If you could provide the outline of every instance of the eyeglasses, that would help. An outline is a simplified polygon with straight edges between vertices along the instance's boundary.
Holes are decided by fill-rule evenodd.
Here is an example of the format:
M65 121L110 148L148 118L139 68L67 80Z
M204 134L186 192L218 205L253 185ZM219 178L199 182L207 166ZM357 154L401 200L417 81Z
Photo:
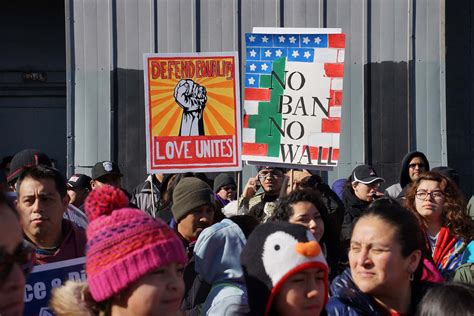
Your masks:
M13 254L7 253L0 249L0 282L4 281L10 273L15 263L19 265L25 277L30 273L33 266L33 262L34 248L29 242L23 241L15 250Z
M418 166L420 169L425 167L425 164L423 163L414 163L407 165L410 167L408 168L414 169Z
M444 197L446 195L441 191L435 191L431 192L421 191L417 191L415 195L417 196L415 197L421 200L425 200L427 196L430 196L431 199L438 200Z
M264 179L268 177L273 177L271 178L275 179L279 178L283 176L283 173L280 171L262 171L258 173L258 177Z

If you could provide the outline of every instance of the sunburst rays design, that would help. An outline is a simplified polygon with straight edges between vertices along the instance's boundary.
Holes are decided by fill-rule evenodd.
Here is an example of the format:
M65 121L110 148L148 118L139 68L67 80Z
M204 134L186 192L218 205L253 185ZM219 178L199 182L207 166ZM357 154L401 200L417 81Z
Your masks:
M224 77L216 77L196 78L189 78L207 89L207 100L203 115L205 132L205 136L224 135L231 135L235 134L235 112L234 105L235 101L234 80L228 80ZM150 121L152 136L178 136L180 127L182 111L179 105L175 102L173 94L175 86L179 81L179 79L150 79L149 80L150 111L151 117ZM224 58L224 60L233 61L229 59Z

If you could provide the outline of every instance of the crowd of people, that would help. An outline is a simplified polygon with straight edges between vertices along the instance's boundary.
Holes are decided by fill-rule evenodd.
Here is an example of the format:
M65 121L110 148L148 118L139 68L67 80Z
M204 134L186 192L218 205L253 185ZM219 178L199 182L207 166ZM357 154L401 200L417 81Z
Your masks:
M238 197L238 184L231 174L221 173L211 179L203 173L159 174L150 175L130 193L121 186L122 170L112 161L96 162L90 175L76 174L66 180L46 154L34 149L27 149L2 160L0 169L0 315L22 315L25 282L33 266L86 256L86 281L69 281L52 291L49 305L56 315L393 315L474 315L474 215L459 188L460 177L453 168L445 167L430 168L427 156L417 151L408 153L401 163L399 183L387 184L371 165L358 165L347 178L338 180L330 187L319 175L307 170L285 169L273 166L258 166L256 176L247 179ZM381 192L382 183L387 189Z

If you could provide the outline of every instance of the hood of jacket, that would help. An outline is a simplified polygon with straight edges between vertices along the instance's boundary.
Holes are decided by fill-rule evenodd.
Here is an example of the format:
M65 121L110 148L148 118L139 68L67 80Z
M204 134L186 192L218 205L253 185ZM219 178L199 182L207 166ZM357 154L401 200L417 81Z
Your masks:
M418 157L422 159L425 165L425 169L426 171L430 170L429 163L425 155L421 152L415 151L413 151L406 154L402 161L402 164L400 174L400 182L399 182L402 188L404 188L407 184L411 183L411 180L409 174L409 168L408 166L410 162L413 158Z
M199 236L194 248L195 270L207 283L211 284L221 281L236 281L244 283L243 271L240 262L240 255L246 242L245 236L239 226L229 219L225 219L220 222L213 225L203 230Z

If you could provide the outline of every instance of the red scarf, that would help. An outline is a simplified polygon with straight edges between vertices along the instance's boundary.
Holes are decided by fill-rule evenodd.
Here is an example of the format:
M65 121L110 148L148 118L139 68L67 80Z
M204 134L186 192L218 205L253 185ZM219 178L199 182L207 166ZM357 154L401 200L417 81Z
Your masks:
M453 249L457 240L449 231L449 229L445 227L442 227L438 235L433 255L434 264L439 267L443 260L447 256L451 253Z

